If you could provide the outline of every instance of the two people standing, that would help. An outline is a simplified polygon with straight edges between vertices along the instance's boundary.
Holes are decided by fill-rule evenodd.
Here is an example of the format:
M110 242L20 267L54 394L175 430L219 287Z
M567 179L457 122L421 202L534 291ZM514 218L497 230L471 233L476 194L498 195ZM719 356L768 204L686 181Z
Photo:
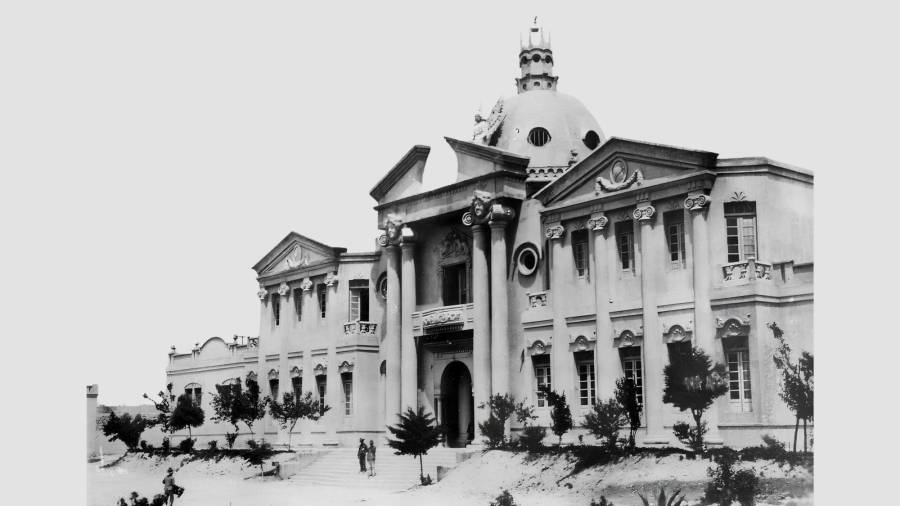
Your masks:
M366 465L367 447L365 443L364 438L360 438L358 450L357 454L360 468L359 472L366 472L367 470Z
M363 438L360 438L360 442L357 454L360 467L360 472L366 472L368 463L369 478L370 477L375 475L374 469L376 450L373 439L369 441L369 445L367 446Z

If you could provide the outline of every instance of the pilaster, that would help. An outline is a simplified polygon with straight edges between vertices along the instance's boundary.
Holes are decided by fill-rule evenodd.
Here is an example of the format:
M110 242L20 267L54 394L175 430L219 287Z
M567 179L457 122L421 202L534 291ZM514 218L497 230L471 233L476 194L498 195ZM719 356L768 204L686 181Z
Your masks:
M599 399L606 399L614 396L615 386L615 380L620 374L620 368L617 350L613 346L612 325L609 312L610 296L609 292L610 278L610 270L608 264L608 250L606 232L609 222L608 218L602 213L596 213L591 215L587 225L593 236L594 279L596 319L595 370L596 392Z

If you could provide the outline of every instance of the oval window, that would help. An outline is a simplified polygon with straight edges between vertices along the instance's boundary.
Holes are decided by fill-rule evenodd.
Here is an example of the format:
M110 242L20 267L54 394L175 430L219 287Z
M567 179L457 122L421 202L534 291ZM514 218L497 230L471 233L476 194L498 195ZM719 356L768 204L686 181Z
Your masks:
M549 133L545 128L541 127L535 127L529 132L528 137L528 142L531 144L539 147L544 145L552 139Z
M540 62L541 58L542 57L538 54L534 54L532 57L532 61L537 62L535 63Z
M381 297L386 299L387 293L387 278L386 273L382 273L378 280L376 285L377 291Z
M538 252L535 246L531 244L525 244L520 250L516 258L517 268L520 274L524 276L528 276L534 273L538 267L539 259Z
M595 131L591 130L584 135L583 142L589 149L594 150L599 145L600 141L599 135Z

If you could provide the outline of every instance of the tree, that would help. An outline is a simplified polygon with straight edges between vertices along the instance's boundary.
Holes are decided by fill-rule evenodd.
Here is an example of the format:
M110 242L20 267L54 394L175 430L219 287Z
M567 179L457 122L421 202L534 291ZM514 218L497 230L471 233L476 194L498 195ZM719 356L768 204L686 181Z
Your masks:
M397 439L388 439L388 445L396 450L395 455L409 455L419 458L420 466L420 482L425 482L422 458L430 449L438 445L443 431L436 425L436 421L430 413L425 413L423 407L419 406L416 412L409 407L405 413L398 414L400 421L396 426L387 426L388 430Z
M484 422L479 423L479 429L484 436L489 447L494 448L503 446L506 442L506 422L515 414L518 422L527 425L528 421L537 418L533 413L533 407L527 406L522 402L516 403L514 397L508 394L494 394L484 403L479 404L479 408L489 407L489 418Z
M561 437L573 427L573 423L570 409L565 397L565 393L559 394L546 388L544 390L548 404L552 409L550 414L552 422L551 430L559 437L559 445L561 445Z
M174 400L173 385L171 382L166 385L166 393L159 391L157 395L159 398L158 402L154 400L144 392L143 397L151 401L154 405L158 413L156 419L150 421L151 426L159 426L163 432L172 432L169 427L172 410L170 402Z
M215 414L212 420L219 422L224 421L232 424L237 429L239 421L247 426L252 438L253 432L252 427L255 422L265 416L266 400L260 397L260 390L257 383L249 372L245 380L246 391L239 383L231 385L216 385L217 393L213 395L212 404Z
M812 354L804 351L795 365L791 358L791 349L784 339L782 330L774 322L769 325L778 344L773 359L782 376L780 396L795 416L795 427L793 445L793 450L796 454L797 446L797 437L800 420L803 420L804 452L807 452L807 422L813 419L814 409L814 358Z
M130 413L125 413L120 417L115 414L115 412L111 412L102 429L105 436L109 436L109 441L114 441L118 439L124 443L129 451L133 451L138 447L142 432L148 427L152 425L151 421L144 418L139 414L133 417Z
M630 448L634 448L635 444L635 435L640 426L641 407L638 401L637 392L637 388L632 378L622 377L616 381L615 399L622 406L629 424L629 438L628 443Z
M615 451L617 447L618 437L619 431L624 427L626 422L622 406L614 399L609 399L605 401L599 401L594 404L592 411L585 415L582 427L588 430L596 437L601 440L604 446L611 451Z
M172 433L187 428L189 433L189 438L192 438L191 428L201 426L204 422L205 418L205 414L203 410L199 405L194 403L190 396L183 394L178 397L175 408L172 412L168 424Z
M721 364L713 364L708 355L700 347L693 347L689 350L674 353L670 364L664 367L664 378L665 382L663 402L671 404L683 411L689 410L695 422L695 428L685 428L686 424L676 425L675 435L694 450L700 452L703 448L703 437L706 431L706 423L701 421L703 413L713 404L714 400L729 391L725 378L725 367Z
M314 399L311 392L308 392L303 396L295 400L295 395L291 392L285 392L283 395L283 401L279 403L277 400L267 398L269 411L273 418L280 423L282 427L288 430L289 443L288 444L288 451L290 449L292 431L300 419L318 420L331 407L321 404L319 400Z

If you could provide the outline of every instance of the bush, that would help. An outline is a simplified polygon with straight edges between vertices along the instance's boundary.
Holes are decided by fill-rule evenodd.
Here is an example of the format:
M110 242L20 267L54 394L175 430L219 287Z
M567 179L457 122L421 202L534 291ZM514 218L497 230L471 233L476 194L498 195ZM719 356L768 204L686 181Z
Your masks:
M189 453L193 451L194 443L195 445L196 440L191 438L186 438L179 442L178 447L179 451L183 453Z
M117 506L166 506L166 497L162 494L156 494L151 501L145 497L141 497L137 492L133 491L130 496L130 505L126 502L124 498L120 498L117 502Z
M492 414L490 414L487 420L479 424L479 427L489 448L498 448L504 445L505 439L505 423L501 420Z
M227 446L229 449L233 449L235 443L238 436L238 435L237 431L233 433L226 433L226 442Z
M606 499L605 496L601 496L599 502L592 500L590 504L590 506L614 506L614 504Z
M208 445L208 449L211 451L217 451L218 449L218 444L217 440L211 440L207 443Z
M759 486L759 481L754 472L750 470L742 470L735 472L733 466L736 460L736 451L722 451L716 459L718 467L708 469L708 475L713 479L707 484L703 500L703 504L730 504L736 500L743 506L751 506L754 502L754 498Z
M424 477L420 477L420 481L422 486L427 486L433 484L433 480L430 475L431 474L429 474Z
M545 437L547 431L545 427L537 426L527 426L523 428L518 440L520 447L530 452L535 452L540 450L543 446L542 442Z
M667 500L665 488L661 486L656 502L660 506L666 505L667 506L679 506L684 502L685 498L683 493L680 498L678 497L681 492L680 489L675 491ZM647 498L638 492L635 492L641 500L644 506L650 506L650 503ZM731 503L723 503L727 505ZM653 499L652 494L650 499Z
M247 446L251 449L256 449L259 447L259 443L255 440L253 439L251 439L247 441Z
M616 450L620 430L624 427L626 422L623 416L623 409L615 399L610 399L605 401L601 401L594 404L592 411L585 415L582 427L589 430L595 437L602 441L603 446L610 450Z
M263 466L263 462L274 454L271 445L267 442L263 440L260 444L252 439L248 441L248 445L250 448L244 455L244 459L251 465L259 465L264 472Z
M139 444L141 433L151 424L150 420L144 418L139 414L133 417L130 413L125 413L120 417L115 414L115 412L111 412L102 429L104 435L109 437L109 441L120 440L125 444L129 451L133 451L137 449Z
M739 451L741 460L753 461L758 460L773 460L777 462L783 462L792 460L784 444L768 435L761 436L764 444L753 447L747 447Z
M164 437L162 441L161 447L163 454L167 454L170 453L171 449L171 445L170 440L168 437Z
M517 506L512 496L507 489L503 491L495 500L490 503L490 506Z
M673 425L673 433L679 441L687 447L696 452L702 451L703 447L703 439L708 430L708 424L704 421L697 427L691 426L685 422L679 421Z

